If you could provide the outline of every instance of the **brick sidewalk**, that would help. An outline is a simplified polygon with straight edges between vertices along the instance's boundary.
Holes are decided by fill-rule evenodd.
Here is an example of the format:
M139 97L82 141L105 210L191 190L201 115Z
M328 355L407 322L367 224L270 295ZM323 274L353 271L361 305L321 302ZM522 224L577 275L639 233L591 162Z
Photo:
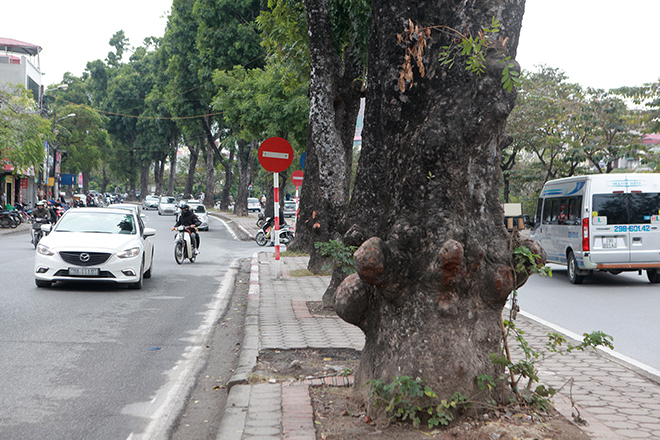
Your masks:
M217 440L298 439L315 439L313 422L309 400L308 387L322 380L252 385L243 385L260 349L317 348L346 348L361 349L365 338L360 330L336 317L313 317L307 310L306 301L320 301L331 277L290 277L290 272L307 266L308 257L284 257L280 260L282 277L275 281L275 260L272 254L260 253L253 256L253 274L246 326L247 339L244 343L241 364L230 392L230 399L242 395L242 410L237 412L238 406L229 406ZM582 429L592 437L600 440L637 438L660 439L660 378L626 363L600 350L587 350L566 355L553 355L538 363L541 383L556 388L563 387L553 400L556 408L571 420L571 395L581 416L590 424ZM542 349L547 341L547 333L556 331L520 313L515 324L525 332L525 338L535 348ZM265 405L266 395L273 396L272 408L279 406L279 417L271 416L259 423L268 423L268 430L261 430L255 421L247 417L235 417L242 411L251 415L254 397L260 405ZM256 230L255 220L235 217L231 219L244 226L245 230ZM347 385L343 380L336 385Z

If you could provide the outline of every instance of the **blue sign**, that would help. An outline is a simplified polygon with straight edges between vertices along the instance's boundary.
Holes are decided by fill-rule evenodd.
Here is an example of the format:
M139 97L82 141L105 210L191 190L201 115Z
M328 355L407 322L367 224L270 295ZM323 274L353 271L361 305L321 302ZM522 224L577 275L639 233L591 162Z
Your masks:
M305 152L301 155L300 162L301 167L304 171L305 166L305 162L306 154Z

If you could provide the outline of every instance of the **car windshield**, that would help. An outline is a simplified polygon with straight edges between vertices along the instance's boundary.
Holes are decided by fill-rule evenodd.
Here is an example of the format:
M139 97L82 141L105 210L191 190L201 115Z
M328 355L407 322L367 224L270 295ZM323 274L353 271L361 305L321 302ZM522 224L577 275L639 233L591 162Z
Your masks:
M136 234L136 229L133 214L128 214L116 213L82 212L76 212L62 217L55 227L56 232L104 233L109 234Z
M169 204L175 204L176 201L174 197L164 197L160 199L160 203Z
M197 205L192 207L194 212L199 214L200 213L202 214L206 212L205 207L202 205Z
M248 204L259 204L259 200L255 198L248 198Z

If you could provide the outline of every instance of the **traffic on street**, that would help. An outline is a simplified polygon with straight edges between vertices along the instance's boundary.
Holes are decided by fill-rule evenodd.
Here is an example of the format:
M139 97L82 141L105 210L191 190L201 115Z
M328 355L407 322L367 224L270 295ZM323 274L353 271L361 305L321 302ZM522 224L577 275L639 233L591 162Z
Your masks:
M251 256L257 247L255 243L237 241L218 218L210 217L210 231L201 233L200 253L194 263L177 264L174 257L174 216L159 216L153 211L145 213L145 226L156 231L152 238L154 247L151 278L138 290L115 284L59 281L46 288L35 286L35 251L29 229L0 235L5 258L0 262L0 277L4 280L0 295L2 304L0 324L0 381L3 391L0 397L0 430L3 438L58 439L90 438L111 439L165 438L162 430L167 428L183 398L182 391L192 383L198 367L201 348L212 330L211 324L223 313L231 296L238 260Z

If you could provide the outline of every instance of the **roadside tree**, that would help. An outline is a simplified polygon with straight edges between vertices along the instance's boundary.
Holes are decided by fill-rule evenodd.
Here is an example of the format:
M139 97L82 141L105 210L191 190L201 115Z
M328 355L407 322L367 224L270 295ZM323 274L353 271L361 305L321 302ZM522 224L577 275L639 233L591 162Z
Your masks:
M489 398L500 399L501 391L478 389L478 375L498 377L504 370L490 361L489 354L500 351L502 309L512 289L526 281L525 276L516 277L512 268L512 253L518 241L505 230L499 194L501 152L512 140L505 130L506 119L515 105L516 93L502 88L506 68L520 70L506 56L515 57L525 2L485 0L437 3L385 0L373 2L367 94L363 143L355 186L347 213L348 232L344 236L344 244L359 246L354 258L357 272L345 278L335 294L335 309L341 318L361 328L366 337L354 388L355 398L366 398L366 384L377 378L388 384L396 376L421 377L440 399L448 399L455 391L471 397L484 392ZM501 22L488 51L478 52L484 58L480 75L464 68L469 59L457 54L453 68L439 53L454 41L456 32L434 32L424 26L442 25L475 36L491 24L494 16ZM419 56L419 65L412 59L409 71L402 72L408 49ZM532 242L525 241L536 255L544 252ZM425 36L423 51L414 42Z
M6 161L17 169L32 167L36 170L43 161L44 141L50 136L51 123L40 115L38 108L30 92L22 86L5 83L0 88L0 165Z

